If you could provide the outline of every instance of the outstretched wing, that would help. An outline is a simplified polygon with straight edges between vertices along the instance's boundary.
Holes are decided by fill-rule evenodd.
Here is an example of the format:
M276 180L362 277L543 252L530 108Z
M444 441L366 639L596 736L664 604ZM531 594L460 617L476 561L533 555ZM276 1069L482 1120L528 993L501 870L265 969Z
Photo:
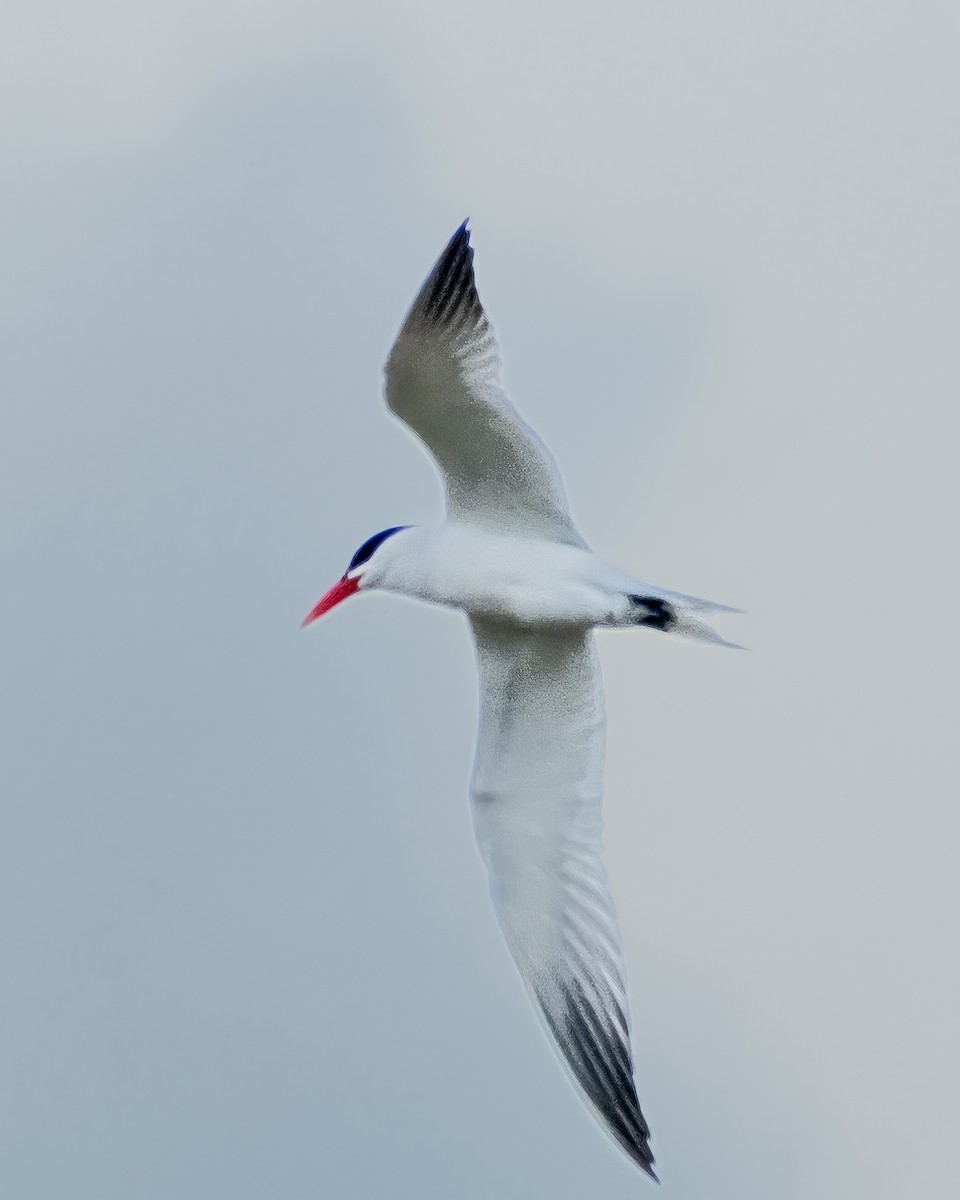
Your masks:
M466 221L453 236L422 287L394 343L385 366L385 395L389 408L414 431L434 457L444 480L450 519L483 526L498 532L580 545L585 545L570 516L563 485L554 459L539 437L520 417L503 390L498 345L476 289Z
M601 857L601 815L605 720L602 680L594 638L590 631L539 632L473 619L481 696L478 746L472 786L473 816L480 850L489 872L492 898L512 956L568 1072L602 1125L638 1165L654 1178L648 1126L641 1112L634 1081L626 978L617 920Z

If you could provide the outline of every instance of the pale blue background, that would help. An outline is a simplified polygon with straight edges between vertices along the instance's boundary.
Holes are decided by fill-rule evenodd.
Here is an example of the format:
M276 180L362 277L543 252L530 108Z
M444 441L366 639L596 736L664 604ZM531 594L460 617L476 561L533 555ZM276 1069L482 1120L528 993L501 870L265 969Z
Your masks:
M543 1041L495 928L465 803L476 711L470 646L460 618L377 596L353 603L305 634L297 623L367 535L387 525L437 518L441 493L427 460L380 404L379 366L420 279L460 219L472 215L480 287L501 339L510 391L559 456L582 530L599 551L651 581L748 608L724 627L751 655L686 646L648 633L602 637L611 714L606 838L630 967L640 1090L667 1198L950 1198L956 1194L958 1034L956 765L958 26L954 4L356 3L16 3L6 6L0 48L2 135L0 438L2 753L0 757L0 1194L15 1200L236 1200L270 1197L623 1198L655 1193L587 1118Z

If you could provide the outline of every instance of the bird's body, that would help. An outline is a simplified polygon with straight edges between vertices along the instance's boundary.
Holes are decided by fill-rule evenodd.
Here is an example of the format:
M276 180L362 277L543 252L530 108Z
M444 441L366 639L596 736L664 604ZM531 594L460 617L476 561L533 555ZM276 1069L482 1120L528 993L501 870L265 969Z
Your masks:
M667 605L681 631L708 640L720 640L698 618L701 613L722 610L721 606L645 584L601 560L585 547L525 537L507 536L464 523L448 521L437 527L407 527L393 535L371 567L367 585L462 611L472 617L505 622L527 628L556 628L630 627L647 623Z
M642 627L724 644L704 618L725 607L644 584L595 556L572 521L556 463L536 434L523 422L501 388L498 348L476 290L469 236L464 222L427 278L395 341L384 372L387 404L422 440L442 471L447 498L447 521L436 528L394 527L373 536L359 548L346 572L307 616L308 624L357 591L374 588L461 610L467 615L475 644L480 686L480 719L471 793L475 829L494 904L512 957L567 1071L608 1134L654 1179L648 1131L635 1088L625 970L616 914L600 854L605 715L602 681L593 632L594 627Z

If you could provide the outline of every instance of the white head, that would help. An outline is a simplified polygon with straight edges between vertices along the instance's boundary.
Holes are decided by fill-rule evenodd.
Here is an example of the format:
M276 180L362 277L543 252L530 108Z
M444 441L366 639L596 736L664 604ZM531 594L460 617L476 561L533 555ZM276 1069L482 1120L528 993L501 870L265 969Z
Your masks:
M324 594L304 620L301 627L305 626L331 610L335 606L358 591L383 585L390 567L397 558L398 546L392 539L394 535L411 527L401 526L387 529L368 538L357 550L340 580Z

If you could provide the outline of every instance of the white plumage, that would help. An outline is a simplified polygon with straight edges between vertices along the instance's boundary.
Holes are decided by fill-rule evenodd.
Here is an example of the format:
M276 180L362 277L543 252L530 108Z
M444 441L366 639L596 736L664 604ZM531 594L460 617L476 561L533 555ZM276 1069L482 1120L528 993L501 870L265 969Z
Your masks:
M601 857L605 708L593 626L641 626L724 644L704 618L725 607L642 583L594 556L572 521L556 462L533 430L523 422L502 389L498 346L476 290L466 222L451 240L424 283L397 337L384 369L387 405L420 437L439 467L446 489L447 521L438 528L400 527L373 536L358 550L344 576L307 615L306 624L358 590L378 588L461 609L468 615L476 648L480 688L479 734L471 791L475 830L498 918L518 970L565 1067L601 1124L635 1162L655 1178L648 1129L636 1095L625 968L617 920Z
M476 290L472 267L473 254L465 222L453 237L419 293L395 341L385 366L385 396L390 409L423 440L438 464L446 489L448 520L504 534L586 546L570 517L563 484L555 460L535 432L522 420L503 390L498 346Z

